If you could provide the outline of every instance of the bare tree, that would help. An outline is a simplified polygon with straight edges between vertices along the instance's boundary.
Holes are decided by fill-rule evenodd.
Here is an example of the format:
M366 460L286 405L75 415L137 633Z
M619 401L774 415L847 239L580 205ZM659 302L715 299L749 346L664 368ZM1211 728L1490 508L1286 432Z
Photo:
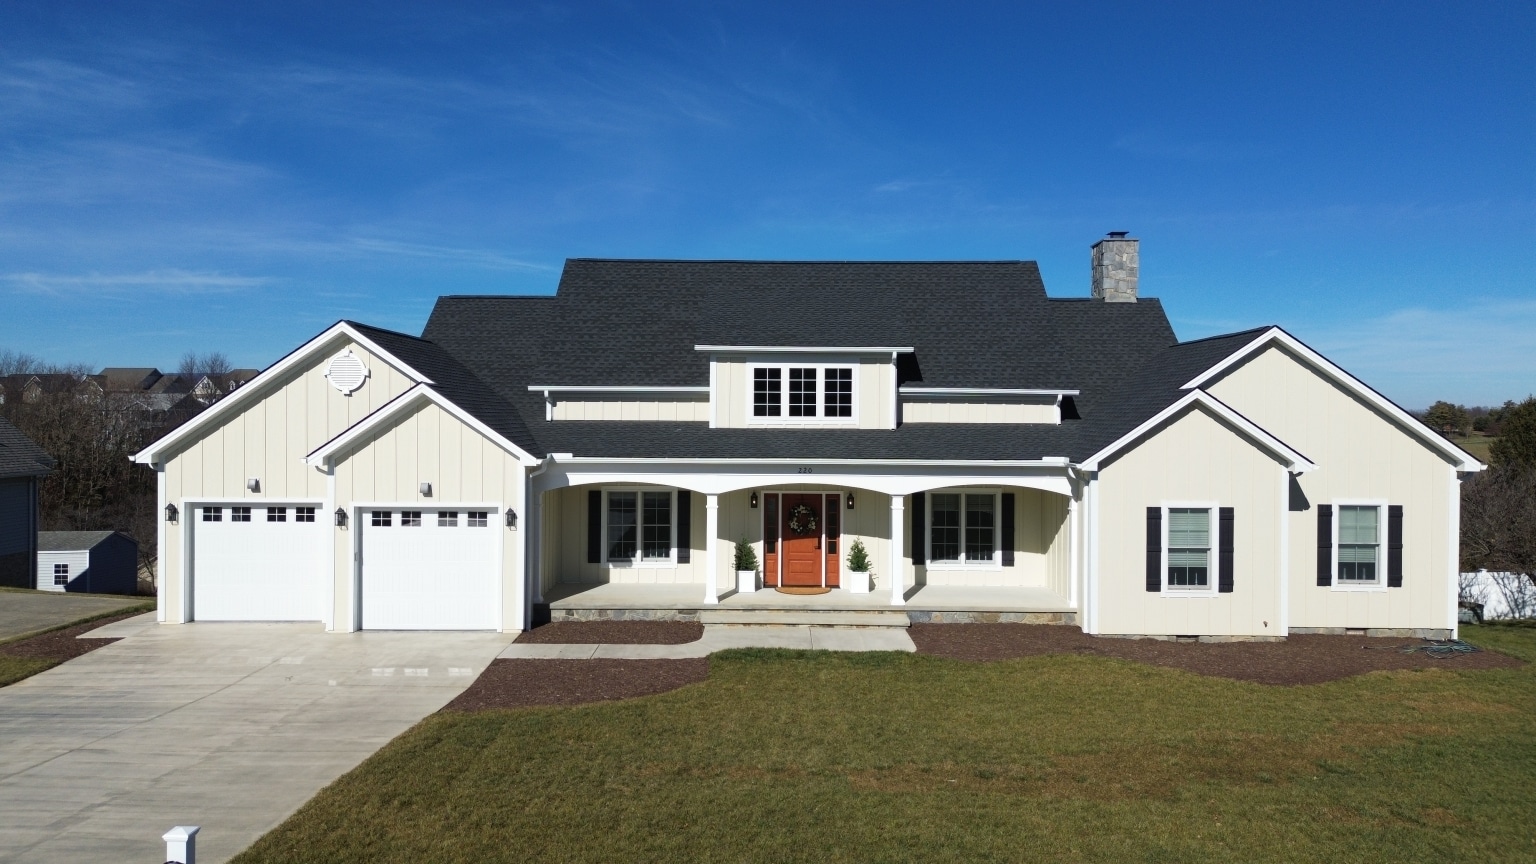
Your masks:
M188 351L182 355L178 371L182 374L202 374L223 375L231 371L233 367L227 356L222 351L204 352Z
M32 355L10 349L0 349L0 376L40 372L43 368L43 364L38 358Z

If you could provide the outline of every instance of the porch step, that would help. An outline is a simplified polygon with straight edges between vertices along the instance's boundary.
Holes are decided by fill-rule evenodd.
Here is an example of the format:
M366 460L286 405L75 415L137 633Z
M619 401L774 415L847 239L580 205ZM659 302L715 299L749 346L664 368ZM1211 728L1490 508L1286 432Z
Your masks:
M700 623L707 624L800 626L875 627L892 627L907 628L910 623L906 611L878 610L794 610L737 609L701 609L698 614Z

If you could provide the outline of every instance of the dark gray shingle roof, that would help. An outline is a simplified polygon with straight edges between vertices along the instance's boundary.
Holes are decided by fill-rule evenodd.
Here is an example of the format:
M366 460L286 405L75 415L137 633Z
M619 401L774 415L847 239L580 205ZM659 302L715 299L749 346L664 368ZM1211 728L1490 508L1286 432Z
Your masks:
M41 476L49 474L55 462L45 451L3 418L0 418L0 478Z
M95 531L38 531L38 548L39 552L77 551L90 549L119 532L107 530ZM135 543L130 537L123 535L125 539Z

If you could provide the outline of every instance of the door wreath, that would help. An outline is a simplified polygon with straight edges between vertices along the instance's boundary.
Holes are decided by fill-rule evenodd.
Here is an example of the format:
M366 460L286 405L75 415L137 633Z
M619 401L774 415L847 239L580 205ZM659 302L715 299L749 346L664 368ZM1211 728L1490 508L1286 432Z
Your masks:
M799 504L790 510L788 526L795 535L807 535L817 532L816 514L810 507L804 504Z

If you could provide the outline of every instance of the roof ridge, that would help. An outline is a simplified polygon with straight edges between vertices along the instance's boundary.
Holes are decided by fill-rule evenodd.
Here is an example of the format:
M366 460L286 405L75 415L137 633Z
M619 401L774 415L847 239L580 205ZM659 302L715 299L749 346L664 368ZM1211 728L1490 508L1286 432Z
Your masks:
M1264 332L1278 327L1278 325L1264 325L1258 327L1222 334L1217 334L1190 340L1177 342L1169 348L1177 348L1222 339Z

